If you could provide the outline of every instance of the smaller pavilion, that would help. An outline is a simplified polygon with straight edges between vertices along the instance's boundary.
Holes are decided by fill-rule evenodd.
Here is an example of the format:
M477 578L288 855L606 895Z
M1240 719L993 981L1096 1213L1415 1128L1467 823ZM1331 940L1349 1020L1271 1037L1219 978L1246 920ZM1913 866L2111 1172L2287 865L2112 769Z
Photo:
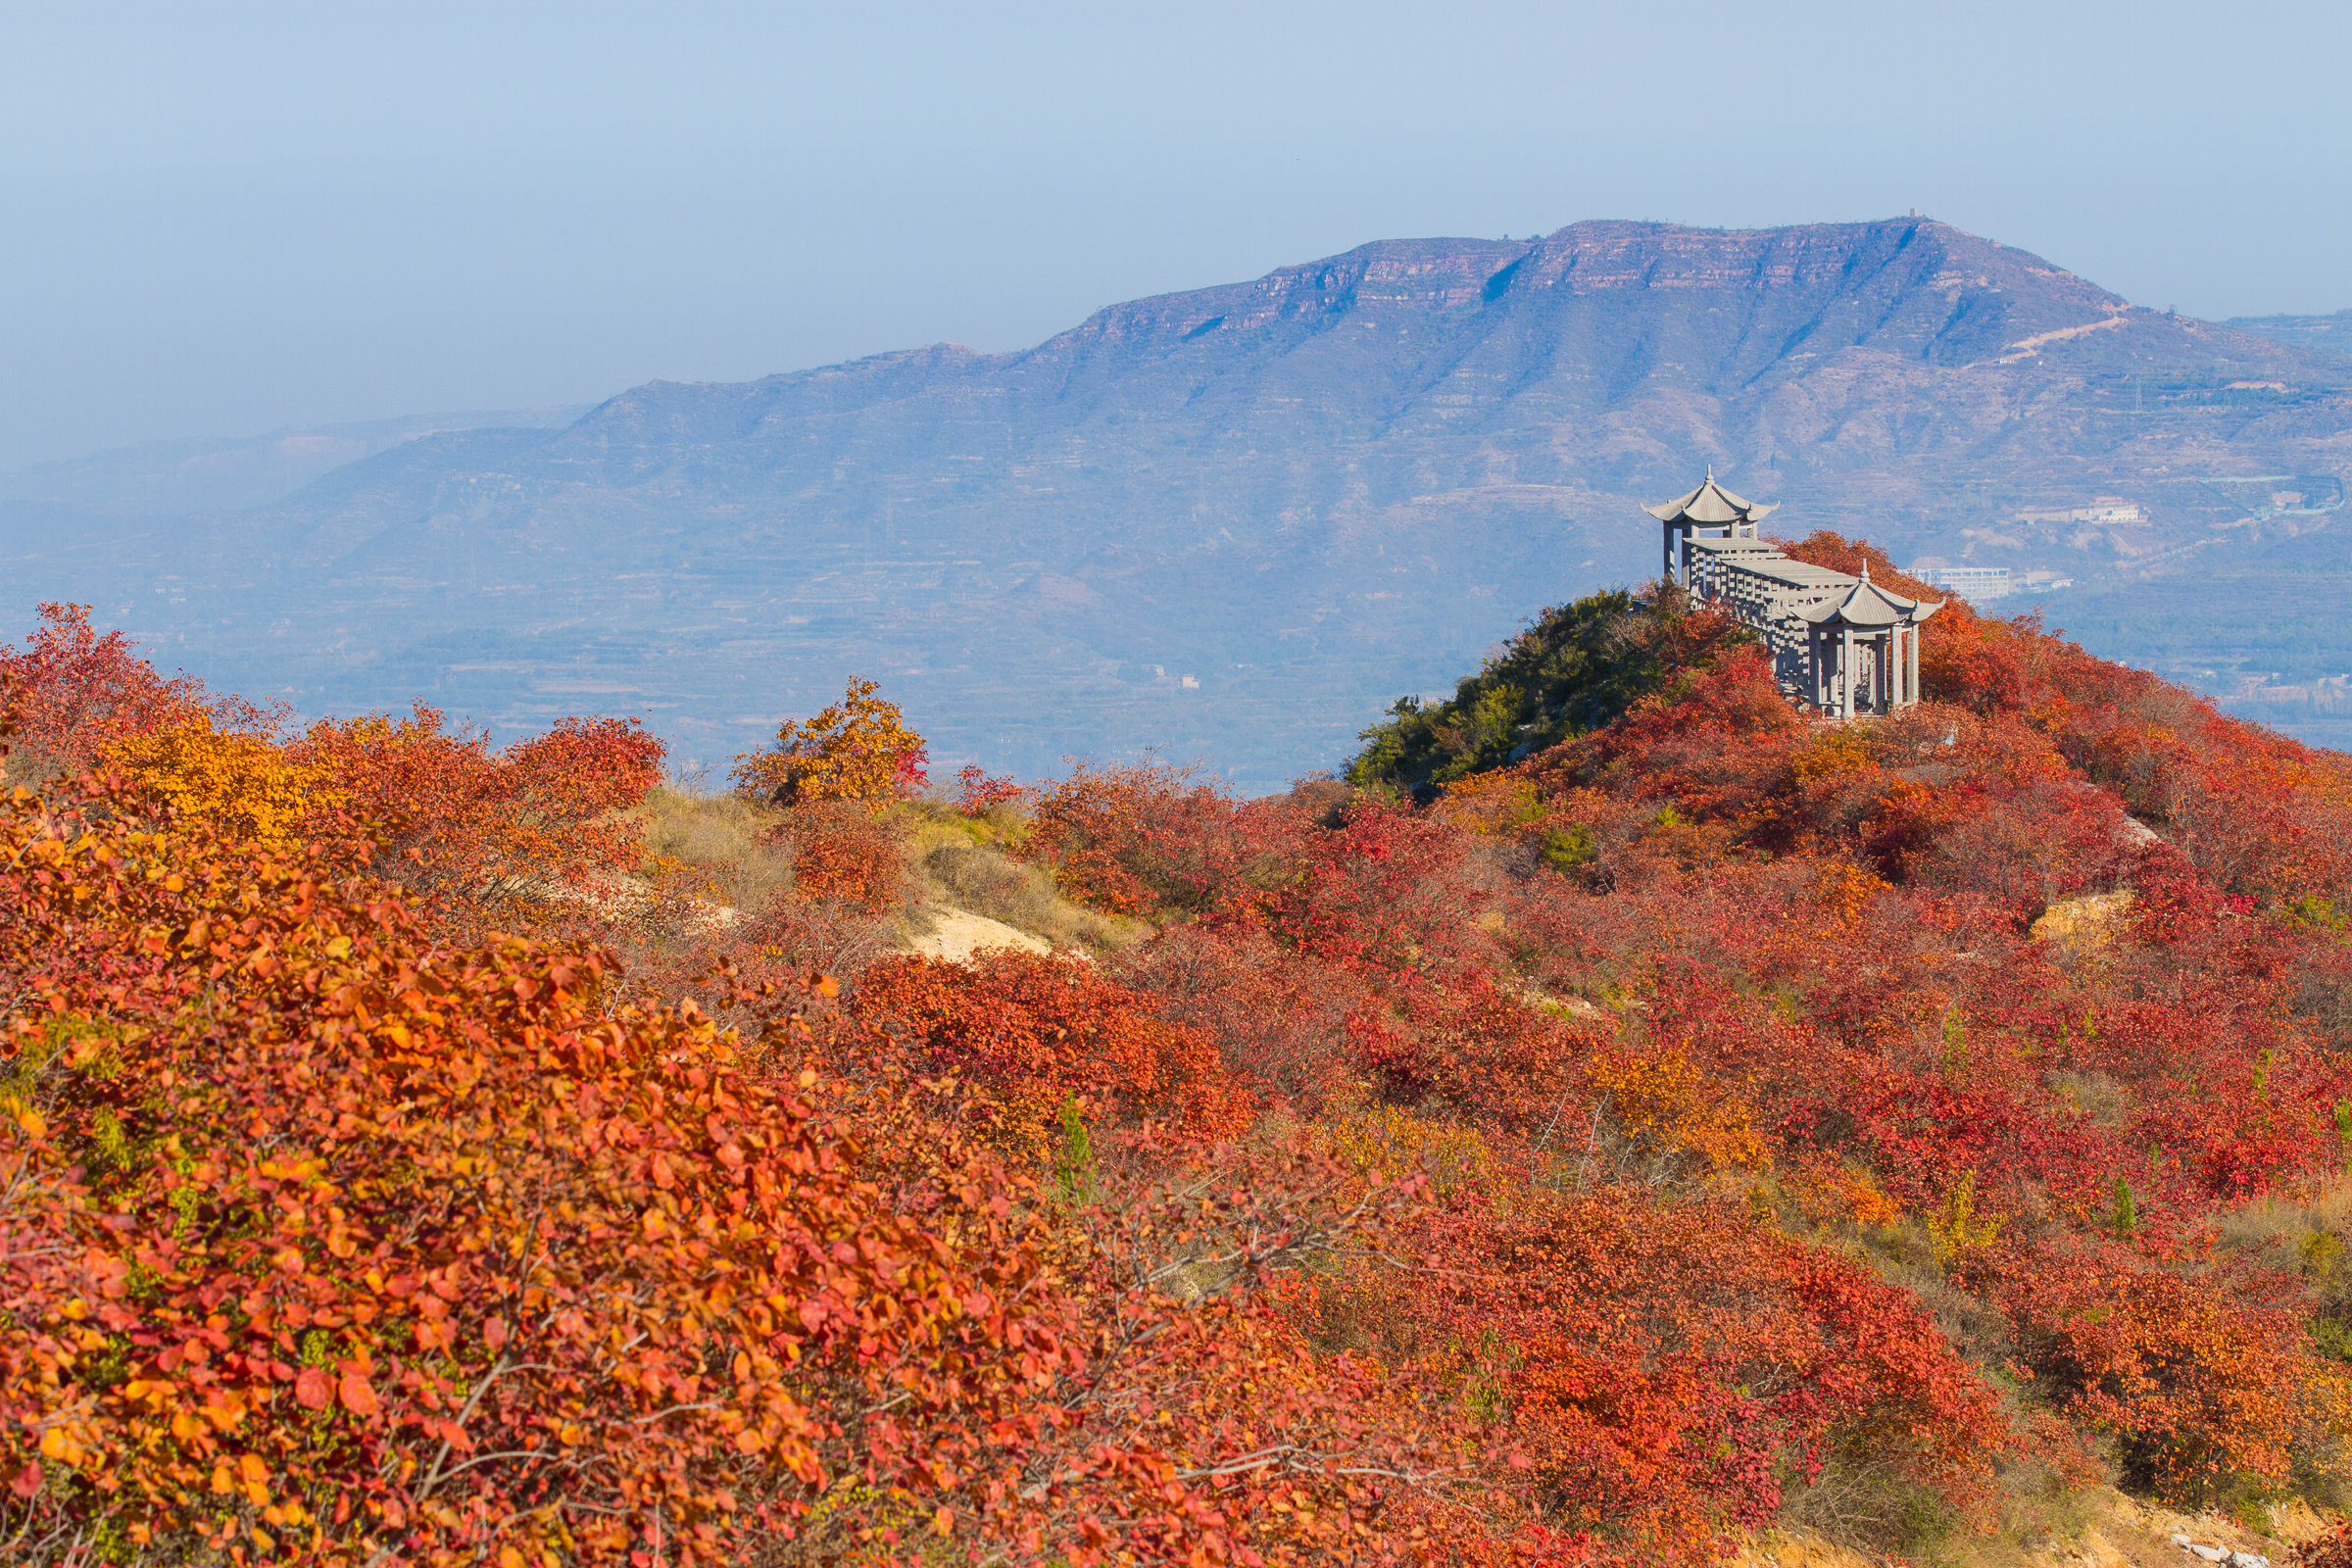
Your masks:
M1840 718L1888 713L1920 700L1919 639L1921 626L1942 608L1942 603L1908 599L1872 584L1866 567L1859 577L1792 559L1758 534L1755 521L1774 508L1750 503L1718 487L1710 471L1702 486L1678 500L1644 508L1665 529L1665 580L1685 587L1701 603L1729 612L1756 633L1772 659L1776 681L1787 696Z
M1720 487L1713 478L1710 465L1700 486L1677 500L1643 508L1663 525L1663 581L1690 587L1689 540L1696 538L1735 540L1758 538L1757 523L1776 508L1778 504L1754 504Z
M1860 576L1842 597L1793 612L1807 623L1807 670L1813 707L1850 719L1858 713L1885 713L1919 702L1919 627L1942 607L1942 602L1923 603L1891 594L1872 584L1866 563Z

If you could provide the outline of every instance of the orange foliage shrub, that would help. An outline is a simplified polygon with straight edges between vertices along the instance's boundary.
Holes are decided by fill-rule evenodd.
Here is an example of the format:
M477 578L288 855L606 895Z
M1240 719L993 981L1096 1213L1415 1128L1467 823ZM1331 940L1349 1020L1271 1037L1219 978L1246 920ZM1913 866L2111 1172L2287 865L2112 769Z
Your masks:
M422 889L486 908L511 907L558 884L592 890L597 876L634 868L643 856L636 822L626 814L660 779L664 747L635 720L564 718L546 733L496 751L485 731L447 728L443 712L418 703L409 717L319 721L286 751L291 762L324 777L344 812L372 846L377 869Z
M1636 1559L1700 1557L1722 1549L1727 1531L1771 1520L1788 1481L1808 1479L1834 1449L1856 1446L1964 1499L1983 1484L2007 1439L1991 1391L1946 1346L1905 1294L1856 1264L1783 1237L1728 1203L1663 1206L1638 1191L1604 1189L1588 1195L1524 1194L1505 1206L1466 1200L1437 1217L1416 1244L1431 1267L1399 1282L1363 1278L1326 1298L1324 1311L1384 1342L1494 1411L1490 1446L1512 1448L1531 1467L1543 1517L1616 1540Z
M1113 1126L1164 1121L1190 1140L1233 1137L1248 1122L1249 1097L1226 1077L1213 1045L1201 1031L1156 1018L1145 999L1105 978L1085 962L1005 949L988 952L969 965L917 956L885 960L867 971L855 998L855 1011L869 1038L903 1052L921 1071L962 1074L994 1100L995 1138L1020 1160L1041 1161L1056 1141L1055 1119L1066 1097L1082 1097Z
M2171 1500L2195 1503L2240 1476L2279 1485L2289 1476L2293 1441L2310 1427L2342 1429L2352 1418L2352 1373L2316 1355L2296 1315L2217 1281L2164 1270L2118 1249L2044 1250L2028 1249L1987 1264L1992 1287L2017 1325L2018 1359L2070 1420L2120 1439L2128 1478Z
M984 1460L1002 1445L989 1433L1071 1355L1069 1307L1024 1282L1028 1253L984 1170L933 1189L928 1207L870 1185L854 1140L794 1093L755 1079L692 1006L598 1014L603 957L516 943L443 952L388 891L336 887L319 864L232 856L214 840L63 817L19 801L1 823L8 1061L20 1090L0 1138L0 1165L14 1189L0 1269L0 1474L12 1475L20 1542L96 1531L135 1553L244 1549L316 1561L469 1561L504 1550L616 1563L655 1545L676 1562L730 1561L754 1530L768 1535L844 1468L883 1480ZM923 1442L843 1445L838 1420L889 1406Z
M794 889L803 899L844 902L869 913L896 905L904 899L906 873L900 839L889 823L858 804L825 801L791 808L772 835L791 849L794 858Z
M297 763L263 737L218 730L202 710L120 740L105 755L135 784L156 794L179 818L210 823L228 837L252 839L282 850L313 832L323 815L342 804L346 797L329 782L329 769L320 762Z
M921 738L906 727L899 707L878 697L879 683L853 678L842 703L828 707L807 722L787 719L779 728L770 751L739 755L732 774L739 792L784 805L846 800L876 802L900 798L924 786L926 749Z

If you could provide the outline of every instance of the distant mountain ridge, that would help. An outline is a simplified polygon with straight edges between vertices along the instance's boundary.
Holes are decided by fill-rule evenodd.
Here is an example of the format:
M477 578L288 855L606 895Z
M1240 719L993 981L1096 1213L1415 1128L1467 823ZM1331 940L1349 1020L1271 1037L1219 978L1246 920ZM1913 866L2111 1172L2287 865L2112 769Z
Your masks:
M1593 220L1534 241L1387 240L1250 281L1115 305L1025 353L993 355L945 344L738 384L654 383L622 393L564 427L429 433L346 465L275 503L207 521L94 572L16 521L0 524L0 552L19 580L85 581L101 612L229 683L281 693L307 711L397 703L414 691L509 727L586 708L644 710L691 755L718 760L786 713L813 710L853 671L884 679L944 755L1042 772L1072 752L1203 754L1253 787L1335 762L1397 692L1437 689L1537 609L1649 572L1654 538L1635 505L1687 489L1706 464L1748 495L1784 503L1776 524L1867 533L1897 552L2114 576L2202 569L2309 523L2253 521L2200 479L2217 474L2342 473L2352 433L2352 367L2275 337L2140 309L2036 257L1925 220L1735 231ZM2136 531L2020 523L2019 513L2129 494L2148 518Z
M591 410L581 407L418 415L380 420L274 430L259 437L153 441L71 461L42 463L0 476L0 499L87 507L138 516L176 516L200 512L226 513L271 503L336 468L405 441L440 431L491 427L545 428L569 424Z
M2308 351L2352 361L2352 308L2329 315L2284 315L2255 318L2230 318L2227 325Z

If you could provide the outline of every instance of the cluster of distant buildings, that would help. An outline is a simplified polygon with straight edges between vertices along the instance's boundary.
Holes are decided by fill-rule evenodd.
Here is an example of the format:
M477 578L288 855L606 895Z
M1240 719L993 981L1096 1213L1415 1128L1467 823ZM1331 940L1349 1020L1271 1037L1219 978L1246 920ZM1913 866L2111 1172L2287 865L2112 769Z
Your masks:
M2127 498L2114 496L2097 496L2086 506L2053 509L2022 510L2016 515L2021 522L2060 525L2072 524L2130 527L2146 525L2150 519L2144 508Z
M1905 568L1913 578L1963 596L1974 603L1984 603L2023 593L2044 593L2072 587L2073 577L2045 569L2014 569L2009 566L1953 564L1930 557ZM2100 495L2080 506L2019 510L2014 515L2017 522L2039 525L2128 528L2146 527L2151 519L2145 507L2124 496Z
M2038 569L2016 571L2007 566L1954 565L1922 562L1905 568L1909 575L1932 586L1949 591L1976 603L1984 603L2019 593L2052 592L2073 586L2074 578L2051 571Z

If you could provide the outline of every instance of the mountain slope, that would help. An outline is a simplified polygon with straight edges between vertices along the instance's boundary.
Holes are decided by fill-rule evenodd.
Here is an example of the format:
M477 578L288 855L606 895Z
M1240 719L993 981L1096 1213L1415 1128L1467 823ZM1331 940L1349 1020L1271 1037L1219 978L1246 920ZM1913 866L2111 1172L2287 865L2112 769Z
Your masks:
M134 548L92 578L20 524L3 552L28 579L88 582L102 612L242 686L272 685L306 710L399 702L413 690L512 726L587 706L643 709L692 755L717 760L788 712L814 708L853 670L885 679L944 755L1041 771L1071 751L1203 753L1259 785L1337 759L1396 693L1438 686L1540 607L1649 571L1655 538L1634 505L1687 487L1707 463L1748 494L1787 503L1776 522L1868 533L1895 551L2091 574L2192 566L2198 539L2269 539L2198 476L2340 471L2352 430L2352 373L2331 358L2228 327L2140 310L2038 258L1927 220L1725 232L1618 221L1579 223L1539 241L1386 241L1248 282L1126 303L1020 355L938 346L734 385L654 383L619 395L564 429L428 434L348 466L278 503ZM2075 506L2127 492L2149 521L2129 530L2018 523L2018 512Z
M2343 310L2330 315L2313 316L2276 316L2260 318L2232 318L2228 324L2232 327L2309 351L2341 359L2352 359L2352 310Z

